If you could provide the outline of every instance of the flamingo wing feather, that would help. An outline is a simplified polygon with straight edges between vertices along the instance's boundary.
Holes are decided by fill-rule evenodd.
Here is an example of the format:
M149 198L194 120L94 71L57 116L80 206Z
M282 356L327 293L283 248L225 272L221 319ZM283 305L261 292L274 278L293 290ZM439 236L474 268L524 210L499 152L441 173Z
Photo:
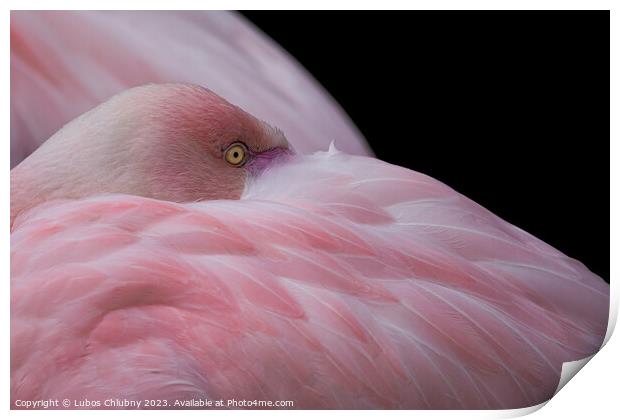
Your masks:
M563 362L582 358L599 350L607 327L609 286L582 265L427 176L371 159L333 151L318 153L276 168L249 184L241 200L181 204L123 195L94 197L47 203L18 217L12 235L12 399L76 398L103 399L112 398L181 400L193 398L295 401L295 408L518 408L549 400L557 386Z

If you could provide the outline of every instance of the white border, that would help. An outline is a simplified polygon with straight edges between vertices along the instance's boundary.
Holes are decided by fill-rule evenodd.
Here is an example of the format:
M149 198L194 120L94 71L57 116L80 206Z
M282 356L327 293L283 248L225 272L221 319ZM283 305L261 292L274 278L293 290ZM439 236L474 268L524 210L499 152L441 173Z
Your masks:
M501 1L408 1L384 0L380 2L362 1L349 2L332 0L297 1L293 4L283 1L221 1L177 0L173 2L157 0L146 2L123 0L94 0L88 2L89 8L102 10L117 9L143 9L162 10L185 9L195 10L208 9L345 9L358 8L365 9L474 10L487 9L516 10L596 9L611 10L611 140L611 183L616 189L611 188L611 215L620 215L618 196L618 122L618 63L619 33L618 2L606 1L555 1L551 0ZM619 373L619 364L615 355L620 354L619 338L615 337L609 341L601 352L543 408L530 415L531 419L554 419L608 418L618 413L616 382ZM378 415L394 418L501 418L514 417L527 414L535 409L525 409L500 412L471 411L463 412L429 411L356 411L352 412L332 411L259 412L221 411L207 413L196 411L173 414L179 416L203 419L207 417L246 418L275 418L292 415L302 418L314 418L318 416L329 418L339 418L350 415L360 419ZM3 344L0 348L3 362L0 373L2 387L0 393L6 411L9 406L9 277L9 172L10 168L9 135L10 108L9 95L5 95L2 105L3 132L7 138L5 145L4 166L4 180L1 184L1 217L8 222L4 225L0 268L3 273L3 294L5 301L2 313ZM3 58L5 62L1 70L7 93L10 86L9 63L9 9L84 9L84 1L71 0L59 1L26 1L8 1L8 7L3 18ZM610 316L614 325L617 318L619 293L618 234L618 220L611 217L611 246L612 310ZM10 415L16 418L82 418L85 414L81 412L53 411L25 412L11 411ZM121 411L112 415L122 418L151 417L160 418L167 417L173 413L163 411L145 412ZM95 411L87 414L91 418L108 418L112 413L101 411Z

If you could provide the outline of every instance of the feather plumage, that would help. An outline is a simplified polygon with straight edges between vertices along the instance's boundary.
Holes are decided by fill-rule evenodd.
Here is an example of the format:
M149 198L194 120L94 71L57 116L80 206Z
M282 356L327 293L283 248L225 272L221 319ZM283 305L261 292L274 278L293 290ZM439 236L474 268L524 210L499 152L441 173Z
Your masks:
M58 398L160 398L169 401L192 398L293 400L296 408L515 408L537 404L551 397L558 384L562 363L596 353L606 332L609 303L609 286L579 263L501 219L431 177L368 158L356 157L332 150L276 167L247 185L241 201L220 200L183 204L123 195L110 195L45 203L20 215L14 222L12 237L12 400Z
M15 166L66 123L115 94L132 87L149 83L186 82L206 86L252 114L282 129L299 152L312 152L324 149L332 139L337 139L341 148L349 153L372 154L363 137L341 108L308 72L279 46L242 17L232 12L218 11L159 11L12 11L11 16L11 167Z

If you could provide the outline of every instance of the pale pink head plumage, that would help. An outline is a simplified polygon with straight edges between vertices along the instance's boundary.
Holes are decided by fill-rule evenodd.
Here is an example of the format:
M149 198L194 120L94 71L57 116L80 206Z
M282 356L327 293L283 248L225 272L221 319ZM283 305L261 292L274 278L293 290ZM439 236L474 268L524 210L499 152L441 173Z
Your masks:
M259 172L281 155L289 153L289 145L282 132L257 119L205 88L188 84L164 84L137 87L122 93L79 117L64 127L11 172L11 221L21 212L43 201L66 198L76 198L102 193L124 193L178 202L189 202L210 199L238 199L244 188L247 175ZM249 156L243 167L231 165L224 158L224 153L229 146L236 143L243 145Z

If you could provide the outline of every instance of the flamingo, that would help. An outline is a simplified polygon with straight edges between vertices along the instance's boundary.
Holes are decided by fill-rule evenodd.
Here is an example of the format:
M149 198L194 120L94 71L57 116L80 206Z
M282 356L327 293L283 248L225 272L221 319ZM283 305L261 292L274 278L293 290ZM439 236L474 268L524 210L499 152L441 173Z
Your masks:
M354 156L335 150L295 158L283 134L202 87L170 84L135 88L118 95L68 124L11 171L11 355L11 402L69 399L75 408L92 401L158 401L163 407L186 408L204 401L290 401L297 408L517 408L536 404L551 398L557 386L563 362L579 359L598 351L605 334L609 307L609 286L580 263L502 220L433 178L368 157Z
M22 92L41 86L41 101L58 113L32 121L25 111L30 95L12 97L11 242L11 407L34 408L32 401L69 401L67 408L456 408L521 408L548 400L555 393L563 363L591 355L600 348L606 331L609 308L609 286L578 262L505 221L445 185L425 175L353 153L370 154L362 138L329 97L289 60L241 25L236 29L247 43L263 48L256 61L275 53L286 70L281 75L305 88L265 97L270 77L254 75L241 90L212 74L213 84L198 81L197 71L182 65L188 80L215 88L211 90L189 83L152 84L117 92L145 80L136 79L97 84L77 70L70 76L45 62L49 23L60 33L81 22L62 14L12 13L13 68L11 84ZM96 29L103 20L128 33L132 14L79 14ZM152 81L165 82L172 77L161 60L147 61ZM42 33L37 42L29 42L23 29L34 22ZM213 15L174 14L184 22L209 18ZM325 145L342 134L342 151ZM310 112L300 116L286 106L292 102ZM84 114L76 116L114 92L118 94ZM66 119L78 116L38 147ZM222 14L215 21L236 22L234 15ZM239 56L224 54L225 62L239 63ZM163 15L151 14L145 22L157 22ZM83 80L74 91L68 81ZM240 64L246 77L253 67ZM224 93L237 107L215 93Z

